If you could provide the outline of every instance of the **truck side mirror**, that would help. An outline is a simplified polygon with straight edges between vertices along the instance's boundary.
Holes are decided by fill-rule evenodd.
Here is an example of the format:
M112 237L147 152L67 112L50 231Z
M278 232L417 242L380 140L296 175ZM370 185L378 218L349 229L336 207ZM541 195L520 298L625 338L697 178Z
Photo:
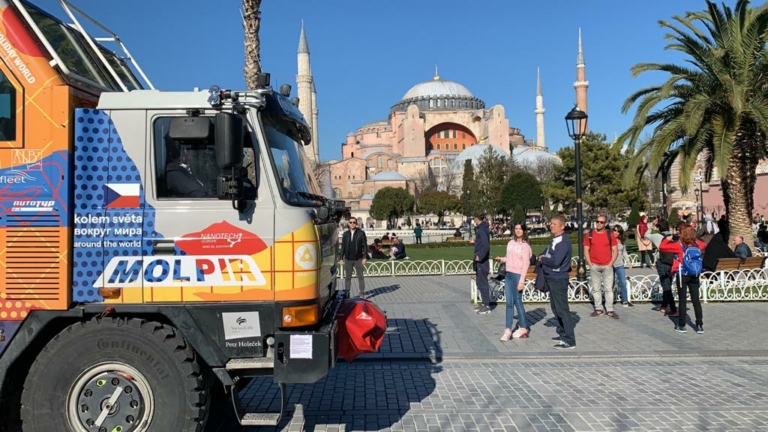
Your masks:
M216 144L216 157L219 168L224 169L233 168L241 165L243 160L244 138L244 127L242 117L236 114L223 112L216 114L216 128L215 132Z

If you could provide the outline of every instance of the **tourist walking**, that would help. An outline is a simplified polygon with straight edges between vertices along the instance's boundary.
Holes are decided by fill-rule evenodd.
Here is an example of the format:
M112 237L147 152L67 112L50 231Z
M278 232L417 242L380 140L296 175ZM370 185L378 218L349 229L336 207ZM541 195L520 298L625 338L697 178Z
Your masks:
M679 241L679 236L672 236L669 225L667 220L661 219L657 224L661 237L656 244L659 249L659 258L656 263L656 268L662 290L662 300L661 305L655 310L658 310L667 316L674 317L679 317L672 289L672 284L674 277L672 270L676 254L662 251L660 245L664 238L671 236L673 241ZM686 226L682 222L681 226Z
M352 270L354 269L357 274L359 297L364 297L365 290L364 277L364 267L367 262L367 240L365 232L357 227L357 219L353 217L348 220L349 228L342 236L341 249L341 260L338 262L343 265L345 280L345 290L351 295L351 286Z
M567 236L563 234L565 226L565 219L559 215L553 217L550 221L550 229L552 236L552 241L544 253L538 258L541 265L545 283L550 297L550 303L553 314L557 320L557 329L559 342L555 345L554 349L572 349L576 347L574 324L568 304L568 287L571 264L572 246Z
M516 223L512 231L512 238L507 244L505 257L498 257L494 259L506 265L505 283L506 311L506 326L500 341L508 341L512 338L528 338L528 328L525 309L523 303L523 292L532 254L531 248L527 241L527 235L525 227L522 223ZM518 318L517 328L513 331L514 309L517 308Z
M695 329L698 334L703 334L703 316L699 293L700 284L699 277L702 270L702 258L703 252L707 245L702 241L696 239L696 230L690 226L685 226L680 232L679 241L673 241L672 236L667 236L661 243L659 249L663 252L674 253L676 257L673 265L672 271L677 273L676 281L678 290L679 311L678 326L674 329L680 333L686 333L686 295L690 292L691 301L694 307L695 317Z
M614 276L614 280L619 289L622 305L625 307L633 308L634 306L629 298L625 266L627 263L632 268L631 262L625 246L625 233L623 227L617 224L613 227L612 232L617 244L617 248L618 252L617 257L613 264Z
M595 317L600 316L604 313L603 306L603 297L605 297L605 312L608 317L615 319L620 319L613 309L614 293L613 289L614 281L613 263L618 257L618 243L610 231L606 230L607 220L606 215L602 214L596 218L596 228L591 230L588 235L583 241L585 258L589 267L591 293L594 304L594 311L590 316Z
M481 297L481 304L474 309L479 314L488 314L491 312L490 305L490 290L488 276L489 278L490 266L489 260L490 254L490 242L489 225L484 214L478 214L474 219L476 227L476 237L469 242L474 245L474 254L473 265L475 268L476 284Z

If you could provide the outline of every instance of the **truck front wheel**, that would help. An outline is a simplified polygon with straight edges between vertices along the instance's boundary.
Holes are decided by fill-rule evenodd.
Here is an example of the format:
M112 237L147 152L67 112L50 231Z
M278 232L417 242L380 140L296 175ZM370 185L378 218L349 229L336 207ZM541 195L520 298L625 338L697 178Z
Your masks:
M45 432L62 429L77 432L135 432L158 431L198 432L203 430L207 418L209 383L205 382L194 352L173 328L156 322L127 318L107 318L73 324L52 339L46 346L34 362L26 379L22 396L21 416L24 432Z

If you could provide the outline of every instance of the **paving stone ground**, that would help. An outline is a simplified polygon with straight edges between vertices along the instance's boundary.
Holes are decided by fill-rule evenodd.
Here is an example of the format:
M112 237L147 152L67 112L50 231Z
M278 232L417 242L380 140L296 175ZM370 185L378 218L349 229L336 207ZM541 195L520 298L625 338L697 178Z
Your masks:
M370 278L366 280L370 298L388 314L388 331L380 352L349 364L340 362L327 378L313 385L288 386L290 413L278 428L242 428L232 423L222 424L218 431L445 431L768 431L768 344L764 335L766 303L710 303L704 305L705 334L676 334L673 322L643 303L631 309L615 307L622 319L589 318L590 304L571 304L576 320L577 350L556 353L551 338L556 335L548 303L526 305L532 331L529 339L504 343L498 340L504 326L503 306L486 316L474 315L469 299L469 276ZM254 380L241 394L249 410L275 409L278 402L277 388L268 377Z

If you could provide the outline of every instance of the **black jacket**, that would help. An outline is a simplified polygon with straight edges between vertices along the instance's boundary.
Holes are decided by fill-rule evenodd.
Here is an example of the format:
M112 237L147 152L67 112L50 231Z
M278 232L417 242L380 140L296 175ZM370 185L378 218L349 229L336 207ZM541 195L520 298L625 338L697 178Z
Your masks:
M487 220L483 220L476 228L476 235L474 247L474 253L476 257L478 257L480 263L484 263L489 260L490 252L490 242L489 225Z
M367 244L367 239L365 233L362 229L355 229L354 238L351 237L352 231L350 230L345 231L342 238L341 247L341 258L345 260L356 260L366 258Z

